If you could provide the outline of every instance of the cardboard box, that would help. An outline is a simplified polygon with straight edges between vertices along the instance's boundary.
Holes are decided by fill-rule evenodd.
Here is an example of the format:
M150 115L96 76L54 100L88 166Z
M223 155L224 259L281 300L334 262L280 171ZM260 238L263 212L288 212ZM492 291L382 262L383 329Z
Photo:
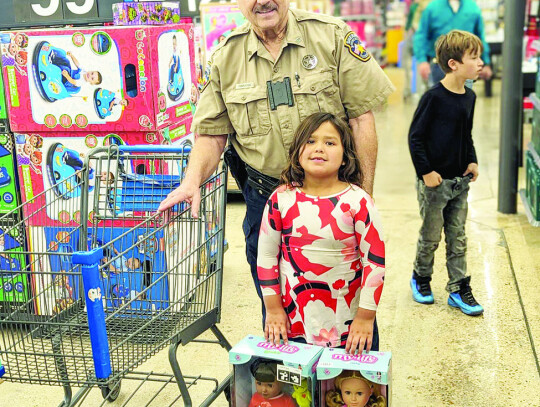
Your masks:
M129 25L155 25L174 24L179 23L181 18L180 13L180 6L179 2L169 1L161 1L151 2L148 1L144 2L126 2L113 4L113 24L122 26Z
M26 250L24 230L21 224L3 219L0 225L0 269L2 272L0 274L0 314L11 312L14 308L21 304L27 303L31 299L30 288L28 277L27 259L25 254Z
M247 407L253 405L264 405L265 397L257 389L254 381L270 382L270 378L275 378L273 386L279 394L268 394L268 398L273 397L278 397L282 399L279 405L299 405L316 407L316 386L315 365L323 349L322 347L304 344L300 344L290 341L288 345L274 345L257 336L248 335L229 351L229 361L233 366L233 390L231 396L231 406L236 407ZM250 404L255 400L259 404Z
M325 348L317 365L317 376L319 392L319 398L316 404L322 406L329 405L326 401L327 394L338 395L338 399L340 405L346 404L347 400L343 400L343 385L347 383L365 394L370 393L370 401L381 403L387 407L391 407L391 352L372 352L353 355L345 353L345 349Z
M10 43L2 46L2 56L6 61L2 67L12 131L21 133L51 131L80 132L155 131L184 121L192 116L191 95L197 84L194 62L193 24L176 24L167 26L105 27L40 30L0 34L11 38Z
M171 139L164 139L161 132L107 133L88 134L73 132L53 134L49 133L15 134L19 180L21 187L21 198L24 203L23 212L28 226L66 226L77 227L81 222L82 169L85 158L94 147L116 144L143 145L169 143ZM132 209L119 207L115 191L123 188L123 181L114 179L120 171L117 159L99 161L95 160L90 161L89 186L89 226L95 209L100 208L104 211L114 211L116 215ZM156 171L168 173L173 169L154 169L143 154L140 160L133 160L121 171L126 174L150 174ZM176 143L192 143L188 135L174 139ZM119 220L116 225L126 225L125 221Z
M0 213L6 213L14 211L19 206L19 200L17 176L14 164L14 149L13 136L10 134L0 134Z

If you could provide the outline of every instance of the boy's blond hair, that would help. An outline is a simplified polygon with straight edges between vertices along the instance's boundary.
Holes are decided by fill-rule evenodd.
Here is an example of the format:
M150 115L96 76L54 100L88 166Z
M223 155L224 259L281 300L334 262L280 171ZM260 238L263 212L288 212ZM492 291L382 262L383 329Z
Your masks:
M449 60L453 59L461 63L464 55L468 51L472 54L481 54L483 50L483 45L480 39L472 33L460 30L453 30L448 33L440 36L437 40L436 45L436 56L438 64L445 73L450 73L452 71L448 64Z

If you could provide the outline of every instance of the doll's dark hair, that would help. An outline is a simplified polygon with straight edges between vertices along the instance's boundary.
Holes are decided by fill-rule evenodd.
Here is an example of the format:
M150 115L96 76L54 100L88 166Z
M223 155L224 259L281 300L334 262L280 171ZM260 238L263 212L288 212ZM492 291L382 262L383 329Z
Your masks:
M356 371L344 370L334 381L335 389L327 392L325 398L327 407L342 407L344 403L341 393L341 386L343 382L348 379L355 378L363 381L369 384L373 391L368 401L365 406L368 407L386 407L386 398L380 394L380 390L378 386L374 386L374 383L362 376L360 372Z
M264 383L268 383L275 382L277 378L277 362L264 359L257 359L251 364L250 369L251 373L255 380Z
M356 147L352 132L349 126L345 121L331 113L317 112L304 119L297 129L292 143L289 150L289 162L285 170L281 173L280 182L282 184L298 186L303 186L305 175L304 170L301 166L299 160L301 154L307 142L311 136L323 123L327 122L331 123L340 135L340 139L343 146L343 162L338 171L338 178L340 181L361 186L363 178L360 166L360 162L356 151Z

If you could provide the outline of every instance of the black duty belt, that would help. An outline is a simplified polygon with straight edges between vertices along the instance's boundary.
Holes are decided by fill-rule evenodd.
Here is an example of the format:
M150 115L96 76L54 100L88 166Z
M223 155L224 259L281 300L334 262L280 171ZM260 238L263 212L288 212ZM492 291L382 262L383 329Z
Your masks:
M261 173L253 168L246 164L245 165L248 177L247 180L248 184L260 194L268 198L274 190L279 184L279 180Z

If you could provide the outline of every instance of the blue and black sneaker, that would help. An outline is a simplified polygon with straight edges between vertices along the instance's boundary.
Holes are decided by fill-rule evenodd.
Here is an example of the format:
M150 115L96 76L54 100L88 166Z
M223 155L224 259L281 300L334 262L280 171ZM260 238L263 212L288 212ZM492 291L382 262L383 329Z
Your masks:
M430 285L431 277L423 277L419 276L416 272L413 272L413 275L410 281L410 285L412 290L412 294L414 301L423 304L434 304L434 299L433 294Z
M471 316L476 316L482 314L484 311L483 307L476 301L472 293L470 285L470 276L469 276L460 281L460 291L450 294L448 300L448 305L453 307L458 308L464 313Z

